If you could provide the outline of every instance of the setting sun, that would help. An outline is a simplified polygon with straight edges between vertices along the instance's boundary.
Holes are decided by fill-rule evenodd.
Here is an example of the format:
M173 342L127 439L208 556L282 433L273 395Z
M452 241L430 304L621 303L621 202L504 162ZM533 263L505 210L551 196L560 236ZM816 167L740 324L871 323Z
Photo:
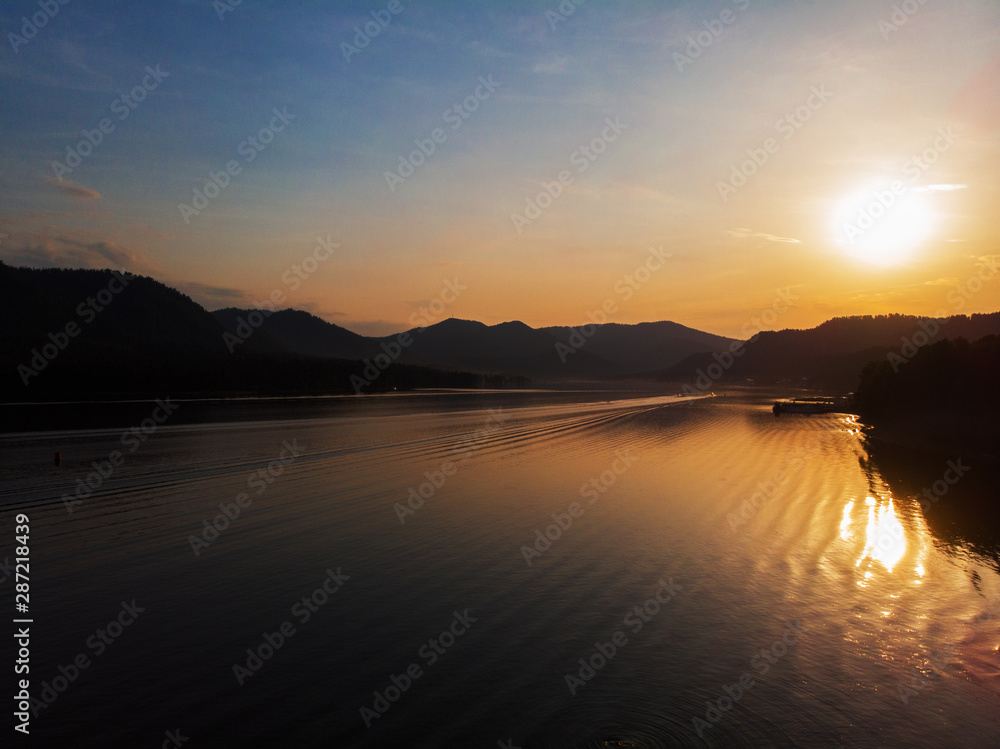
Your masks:
M794 0L427 2L407 1L9 0L0 15L7 52L0 68L0 444L0 600L13 623L3 636L18 678L7 693L8 725L33 747L352 747L955 746L996 749L1000 725L1000 193L1000 0Z
M840 204L837 219L838 237L849 255L876 265L886 266L902 264L912 260L930 237L937 218L926 196L902 187L898 182L888 189L877 189L858 192Z

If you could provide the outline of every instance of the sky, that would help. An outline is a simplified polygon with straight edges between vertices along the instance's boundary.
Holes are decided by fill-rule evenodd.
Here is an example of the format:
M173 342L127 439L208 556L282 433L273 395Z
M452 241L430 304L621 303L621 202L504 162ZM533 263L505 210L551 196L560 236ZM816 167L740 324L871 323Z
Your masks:
M158 278L206 307L293 306L363 334L384 335L451 316L493 324L516 319L533 326L668 320L742 339L756 330L812 327L834 316L891 313L934 315L1000 311L1000 4L992 0L743 0L711 2L503 2L168 0L152 3L73 0L10 0L0 12L0 259L13 266L119 268Z

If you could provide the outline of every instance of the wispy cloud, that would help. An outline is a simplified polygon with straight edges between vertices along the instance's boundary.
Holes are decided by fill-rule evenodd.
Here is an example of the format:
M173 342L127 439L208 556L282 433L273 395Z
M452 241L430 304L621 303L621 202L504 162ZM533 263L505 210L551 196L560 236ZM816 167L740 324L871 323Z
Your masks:
M227 307L240 307L254 303L252 296L243 290L230 287L218 286L195 282L175 281L170 284L203 306L207 309L217 309Z
M761 239L767 241L781 243L800 243L800 239L792 238L780 237L769 233L755 232L749 229L726 230L726 234L742 239Z
M913 188L913 192L923 193L930 192L948 192L967 189L967 185L963 184L938 184L924 187Z
M65 179L61 180L47 176L46 180L58 191L74 199L79 200L99 199L103 196L95 190L79 185Z
M553 58L543 62L536 63L533 68L533 72L537 74L556 75L566 74L568 70L568 57L563 56Z
M108 267L132 269L145 263L139 254L109 241L87 241L63 235L51 236L32 236L28 234L17 234L0 246L0 254L9 264L43 268L52 267L103 268Z

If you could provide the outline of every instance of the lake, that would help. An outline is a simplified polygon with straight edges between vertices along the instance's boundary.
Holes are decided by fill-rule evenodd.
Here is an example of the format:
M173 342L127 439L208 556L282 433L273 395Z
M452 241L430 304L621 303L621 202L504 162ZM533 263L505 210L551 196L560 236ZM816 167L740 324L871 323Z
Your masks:
M745 391L695 400L648 392L422 392L381 397L0 407L0 497L4 510L2 556L14 562L15 516L24 513L30 524L31 738L31 746L214 747L673 747L996 746L1000 735L1000 529L976 508L998 499L996 469L966 456L901 457L889 447L870 446L852 415L773 416L768 395ZM4 567L0 592L12 612L15 579ZM16 657L5 630L7 664Z

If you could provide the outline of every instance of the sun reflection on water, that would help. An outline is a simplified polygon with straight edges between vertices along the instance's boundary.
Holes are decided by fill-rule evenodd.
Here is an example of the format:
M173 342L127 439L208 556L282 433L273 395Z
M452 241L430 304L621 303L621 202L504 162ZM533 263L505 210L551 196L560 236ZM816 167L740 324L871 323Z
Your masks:
M880 563L890 574L906 553L906 537L902 524L896 514L892 498L888 498L881 506L876 498L869 496L865 501L867 508L867 523L865 531L865 545L855 565L859 568L867 559L869 569L865 572L864 580L858 582L858 586L865 587L873 575L871 567L874 562ZM854 504L852 499L845 507L840 529L840 537L844 540L850 540L853 536L850 529L851 521L851 514ZM916 570L920 576L924 573L921 566Z
M840 538L846 541L850 540L854 535L850 532L851 518L851 512L855 503L854 500L850 500L845 507L840 527Z

